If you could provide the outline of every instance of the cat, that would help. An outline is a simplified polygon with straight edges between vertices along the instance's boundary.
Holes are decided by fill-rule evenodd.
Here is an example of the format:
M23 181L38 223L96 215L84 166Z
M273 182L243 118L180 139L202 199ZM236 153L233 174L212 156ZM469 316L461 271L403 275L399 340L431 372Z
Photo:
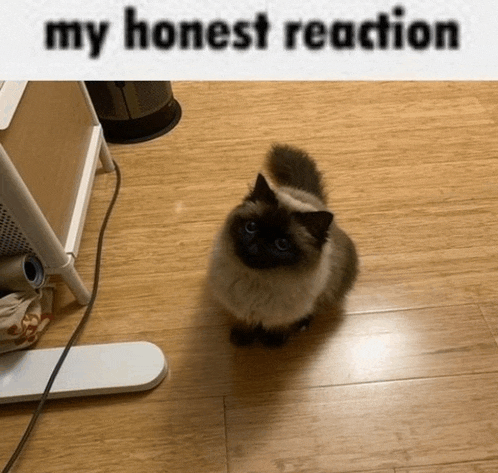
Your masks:
M346 293L352 288L358 272L358 260L354 242L333 222L333 214L327 207L322 176L314 161L306 152L292 146L276 144L272 146L266 158L267 178L259 172L254 186L242 203L230 212L223 226L215 238L209 264L208 280L212 295L237 321L231 331L230 340L236 345L247 345L259 338L266 346L279 346L285 343L292 332L307 328L313 315L340 305Z

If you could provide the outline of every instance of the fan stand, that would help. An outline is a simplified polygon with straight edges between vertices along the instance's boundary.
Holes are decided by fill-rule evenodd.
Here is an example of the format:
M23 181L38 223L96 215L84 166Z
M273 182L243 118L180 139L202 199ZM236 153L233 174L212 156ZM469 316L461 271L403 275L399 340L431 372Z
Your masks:
M145 391L154 388L163 380L167 373L167 362L160 348L150 342L127 342L107 344L75 346L69 352L47 398L52 399L129 392ZM50 376L64 348L50 348L19 351L0 355L0 404L27 401L35 401L40 399Z

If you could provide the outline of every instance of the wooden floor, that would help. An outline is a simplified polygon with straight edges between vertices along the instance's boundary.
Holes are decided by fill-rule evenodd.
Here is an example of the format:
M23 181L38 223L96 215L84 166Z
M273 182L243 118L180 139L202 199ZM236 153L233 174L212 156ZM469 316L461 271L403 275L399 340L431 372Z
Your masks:
M169 360L170 373L160 386L148 393L49 402L30 443L14 471L21 473L87 472L306 473L490 473L498 471L498 83L177 83L172 88L184 111L180 124L169 134L144 144L111 146L111 152L122 168L123 186L106 238L100 294L81 343L148 340L160 346ZM362 272L341 316L317 320L309 332L291 340L284 348L272 350L259 346L238 349L229 344L229 319L213 309L204 295L206 268L212 237L230 209L246 194L272 141L300 145L315 157L324 173L335 218L357 243ZM97 232L115 182L114 175L98 174L77 266L90 285ZM0 464L11 454L30 417L34 404L0 406ZM82 313L66 289L60 289L58 316L37 347L64 345Z

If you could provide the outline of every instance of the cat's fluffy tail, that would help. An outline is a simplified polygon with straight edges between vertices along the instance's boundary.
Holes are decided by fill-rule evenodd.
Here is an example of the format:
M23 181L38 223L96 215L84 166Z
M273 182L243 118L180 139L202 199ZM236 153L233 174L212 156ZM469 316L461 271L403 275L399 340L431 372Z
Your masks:
M326 197L321 176L314 161L307 153L297 148L286 145L274 144L267 156L267 168L271 176L277 184L296 188L304 190L318 197L325 203Z

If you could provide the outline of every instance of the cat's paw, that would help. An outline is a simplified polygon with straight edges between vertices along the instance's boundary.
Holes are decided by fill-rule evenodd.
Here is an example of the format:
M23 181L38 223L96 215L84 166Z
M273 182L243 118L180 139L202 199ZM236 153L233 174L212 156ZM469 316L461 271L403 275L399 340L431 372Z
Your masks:
M247 346L253 343L257 337L258 331L256 328L249 327L237 325L231 328L230 339L231 343L237 346Z
M277 348L283 346L287 341L290 335L289 331L285 330L263 330L260 334L259 338L264 345L271 348Z

